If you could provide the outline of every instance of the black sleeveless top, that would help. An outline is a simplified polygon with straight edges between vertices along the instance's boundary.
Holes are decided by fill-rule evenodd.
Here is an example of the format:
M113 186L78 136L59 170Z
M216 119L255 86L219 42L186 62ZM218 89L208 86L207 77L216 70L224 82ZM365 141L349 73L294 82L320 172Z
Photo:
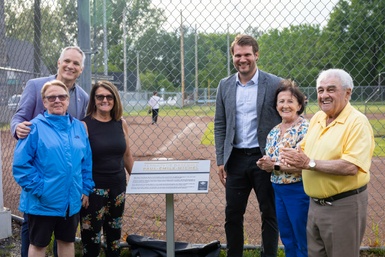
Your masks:
M118 121L112 120L108 122L101 122L88 116L82 120L87 124L90 144L92 150L93 168L93 178L96 188L106 189L118 186L126 186L126 175L125 173L123 156L126 149L126 142L124 137L124 133L121 120Z

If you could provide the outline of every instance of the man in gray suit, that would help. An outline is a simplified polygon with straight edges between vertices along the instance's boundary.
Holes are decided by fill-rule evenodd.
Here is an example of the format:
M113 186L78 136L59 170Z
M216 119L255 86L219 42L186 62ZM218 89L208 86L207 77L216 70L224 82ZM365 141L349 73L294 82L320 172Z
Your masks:
M221 80L217 89L216 108L214 125L215 144L219 178L226 189L226 213L225 227L227 242L227 257L239 257L243 256L244 237L243 218L251 190L254 189L259 205L262 221L262 232L261 257L277 257L278 237L278 227L276 218L273 189L270 180L270 174L262 170L256 165L256 161L263 156L267 135L274 126L282 121L275 107L275 93L281 78L258 69L256 63L259 56L259 49L257 41L253 37L246 35L238 35L231 46L231 50L234 66L238 72L231 76Z

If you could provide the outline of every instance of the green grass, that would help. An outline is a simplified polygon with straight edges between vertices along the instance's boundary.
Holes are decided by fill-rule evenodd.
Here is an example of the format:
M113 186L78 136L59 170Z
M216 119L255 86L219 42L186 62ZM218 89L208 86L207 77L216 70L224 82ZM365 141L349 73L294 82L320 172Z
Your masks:
M214 104L210 105L202 105L186 106L182 108L178 107L170 106L164 106L160 108L160 112L167 116L206 116L213 117L215 112L215 105ZM366 105L360 102L351 102L352 106L353 106L361 112L365 114L385 114L385 104L380 102L376 103L371 103ZM307 105L306 112L308 114L314 114L320 110L317 102L312 102ZM147 116L148 107L146 107L140 111L133 111L129 113L125 113L125 115L134 116Z
M214 117L215 107L214 105L200 105L198 106L188 106L181 108L171 106L167 106L161 107L159 111L160 115L173 117L178 116L198 116L200 117L205 116ZM139 111L133 111L129 113L125 113L125 115L132 116L148 116L148 108L146 108L142 110L138 112Z
M352 106L354 107L361 112L365 114L384 114L385 112L385 107L384 103L380 102L376 103L370 103L365 105L365 103L359 102L351 102ZM306 112L308 114L314 114L318 111L320 110L320 109L317 102L312 102L307 105Z
M375 137L375 148L373 156L382 157L384 157L385 155L385 120L381 119L382 120L372 119L370 120L369 120L372 126L374 135Z
M201 117L206 116L213 117L215 112L215 105L200 105L196 106L188 106L181 108L177 107L167 106L161 107L160 111L160 115L173 117L180 116L197 116ZM374 133L376 146L374 152L374 156L381 157L385 157L385 119L371 119L370 122L373 128ZM370 114L385 114L385 104L381 103L371 103L366 105L360 102L358 103L352 102L353 106L363 113ZM214 126L212 122L207 124L207 128L201 140L202 144L207 146L214 145L214 137L213 128ZM306 112L308 114L313 114L320 110L316 101L312 101L312 102L308 104ZM129 113L125 113L124 115L133 116L148 116L148 108L147 107L140 111L134 111ZM4 131L9 129L9 124L0 124L0 129Z
M207 127L201 140L201 144L205 145L206 146L214 145L214 124L215 123L211 122L207 124Z
M370 122L373 128L375 139L375 144L376 144L373 156L378 157L384 157L385 155L385 120L381 120L373 119ZM207 124L207 127L202 137L201 142L202 145L209 146L214 145L214 124L215 123L211 122Z

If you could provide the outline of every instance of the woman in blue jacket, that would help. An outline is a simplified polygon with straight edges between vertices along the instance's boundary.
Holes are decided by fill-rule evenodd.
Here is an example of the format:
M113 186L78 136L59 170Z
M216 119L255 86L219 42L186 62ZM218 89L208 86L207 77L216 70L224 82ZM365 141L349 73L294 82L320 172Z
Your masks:
M74 247L75 235L79 220L79 213L81 206L88 206L88 196L94 186L92 178L92 156L87 134L84 125L78 120L71 117L67 112L69 101L69 93L67 87L61 81L56 80L45 83L41 91L44 106L46 110L44 114L40 114L31 121L31 133L24 139L20 139L17 144L14 153L13 174L16 181L23 189L20 199L19 211L28 214L30 238L29 256L45 256L45 250L50 241L53 231L57 240L59 256L74 256Z

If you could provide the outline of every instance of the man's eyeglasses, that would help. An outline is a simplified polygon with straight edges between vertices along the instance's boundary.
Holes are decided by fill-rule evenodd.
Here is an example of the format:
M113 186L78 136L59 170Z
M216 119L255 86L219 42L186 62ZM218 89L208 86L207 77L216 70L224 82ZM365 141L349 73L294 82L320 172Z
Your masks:
M50 96L45 96L46 99L50 102L55 102L57 98L61 101L65 101L68 97L68 95L54 95Z
M100 101L103 101L105 97L108 101L110 101L114 100L114 99L113 95L95 95L95 98Z

